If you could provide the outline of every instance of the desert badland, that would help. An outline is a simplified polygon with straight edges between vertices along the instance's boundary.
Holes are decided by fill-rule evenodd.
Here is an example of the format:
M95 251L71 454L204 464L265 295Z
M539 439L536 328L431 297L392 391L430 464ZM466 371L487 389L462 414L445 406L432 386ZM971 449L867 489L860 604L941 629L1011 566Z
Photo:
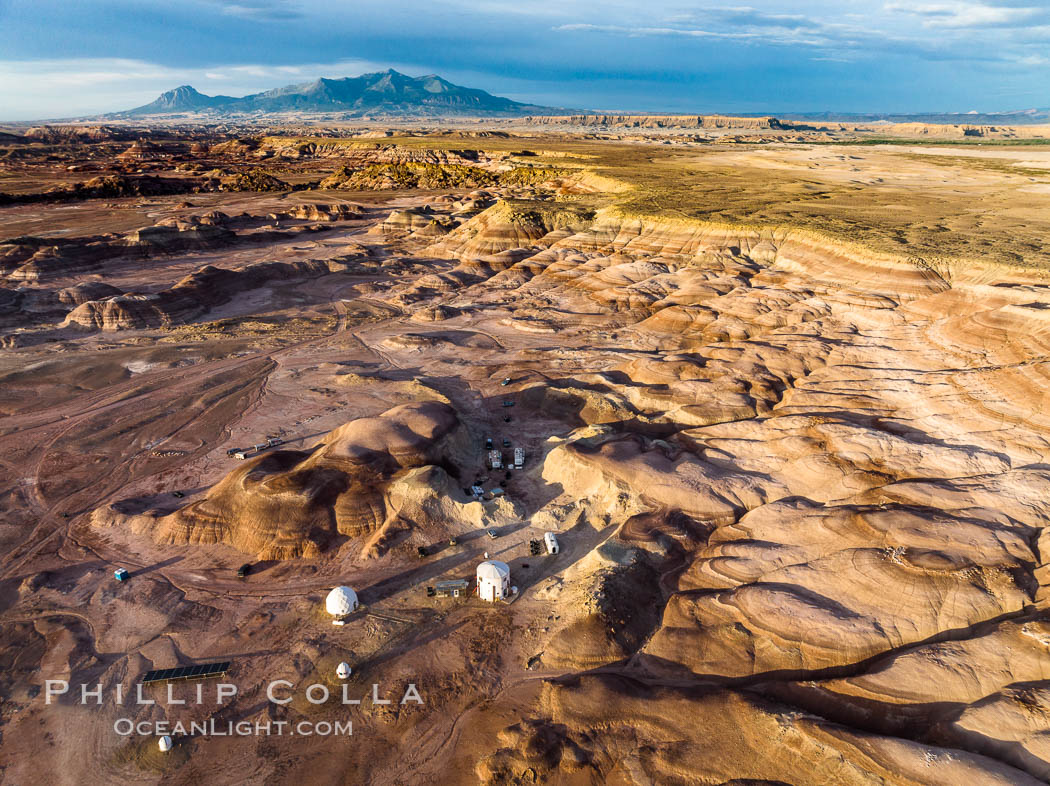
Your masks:
M0 138L0 697L0 778L9 783L1022 784L1050 780L1050 252L1050 147L1047 128L781 122L767 118L579 116L449 123L237 126L232 122L13 127ZM179 736L161 753L155 737L114 733L117 721L353 721L353 736ZM194 683L145 686L155 704L115 704L114 687L132 692L146 671L227 661L234 700L181 705ZM440 582L474 578L482 560L505 562L514 591L502 602L428 592ZM353 587L361 604L336 627L324 606L330 589ZM105 702L82 702L76 687L47 701L45 679L105 687ZM286 679L291 703L268 702L267 684ZM325 684L332 699L314 705L303 691ZM558 553L531 546L554 532ZM410 683L424 701L399 702ZM340 703L341 683L363 703Z

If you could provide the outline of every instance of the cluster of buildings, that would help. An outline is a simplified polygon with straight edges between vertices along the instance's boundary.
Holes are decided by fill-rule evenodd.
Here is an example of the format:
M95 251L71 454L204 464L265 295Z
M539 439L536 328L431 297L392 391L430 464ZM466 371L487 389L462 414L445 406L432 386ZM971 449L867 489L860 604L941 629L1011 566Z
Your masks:
M227 451L227 455L235 457L242 460L252 457L270 448L282 444L282 440L278 438L270 437L265 442L253 445L247 448L232 448Z
M503 452L498 449L488 449L487 460L488 468L492 470L499 470L504 469ZM513 457L512 462L506 465L506 469L511 470L521 470L524 468L525 456L525 450L521 447L515 447L513 450Z

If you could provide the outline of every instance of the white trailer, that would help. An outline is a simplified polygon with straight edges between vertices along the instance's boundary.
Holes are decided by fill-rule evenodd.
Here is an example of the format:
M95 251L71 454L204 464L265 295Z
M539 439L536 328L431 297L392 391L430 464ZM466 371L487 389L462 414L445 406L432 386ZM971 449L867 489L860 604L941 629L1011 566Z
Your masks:
M551 532L546 532L544 535L544 541L548 554L557 554L560 549L555 533Z
M516 447L514 450L514 469L519 470L523 468L525 457L524 449L520 447Z

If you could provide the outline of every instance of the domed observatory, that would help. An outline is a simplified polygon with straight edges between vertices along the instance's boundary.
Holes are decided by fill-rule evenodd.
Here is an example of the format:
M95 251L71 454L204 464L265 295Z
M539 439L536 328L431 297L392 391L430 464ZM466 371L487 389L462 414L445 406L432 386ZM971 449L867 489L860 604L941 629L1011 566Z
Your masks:
M346 617L355 611L359 605L357 594L351 587L341 586L333 589L326 598L326 610L333 618L333 625L343 625Z
M172 737L168 735L164 735L159 739L158 744L159 750L162 752L168 752L172 749L173 745Z
M478 567L476 572L479 597L483 600L491 602L505 599L510 593L510 568L505 562L493 560L481 563Z
M346 662L342 662L337 665L336 674L340 680L345 680L349 678L352 672L350 665Z

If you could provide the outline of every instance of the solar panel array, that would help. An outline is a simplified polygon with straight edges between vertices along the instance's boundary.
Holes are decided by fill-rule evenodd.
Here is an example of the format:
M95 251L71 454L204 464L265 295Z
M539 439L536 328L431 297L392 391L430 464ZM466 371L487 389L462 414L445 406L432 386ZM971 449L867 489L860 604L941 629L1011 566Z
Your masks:
M146 673L140 681L143 684L172 681L199 679L204 679L224 675L232 665L229 661L164 669L152 670Z

